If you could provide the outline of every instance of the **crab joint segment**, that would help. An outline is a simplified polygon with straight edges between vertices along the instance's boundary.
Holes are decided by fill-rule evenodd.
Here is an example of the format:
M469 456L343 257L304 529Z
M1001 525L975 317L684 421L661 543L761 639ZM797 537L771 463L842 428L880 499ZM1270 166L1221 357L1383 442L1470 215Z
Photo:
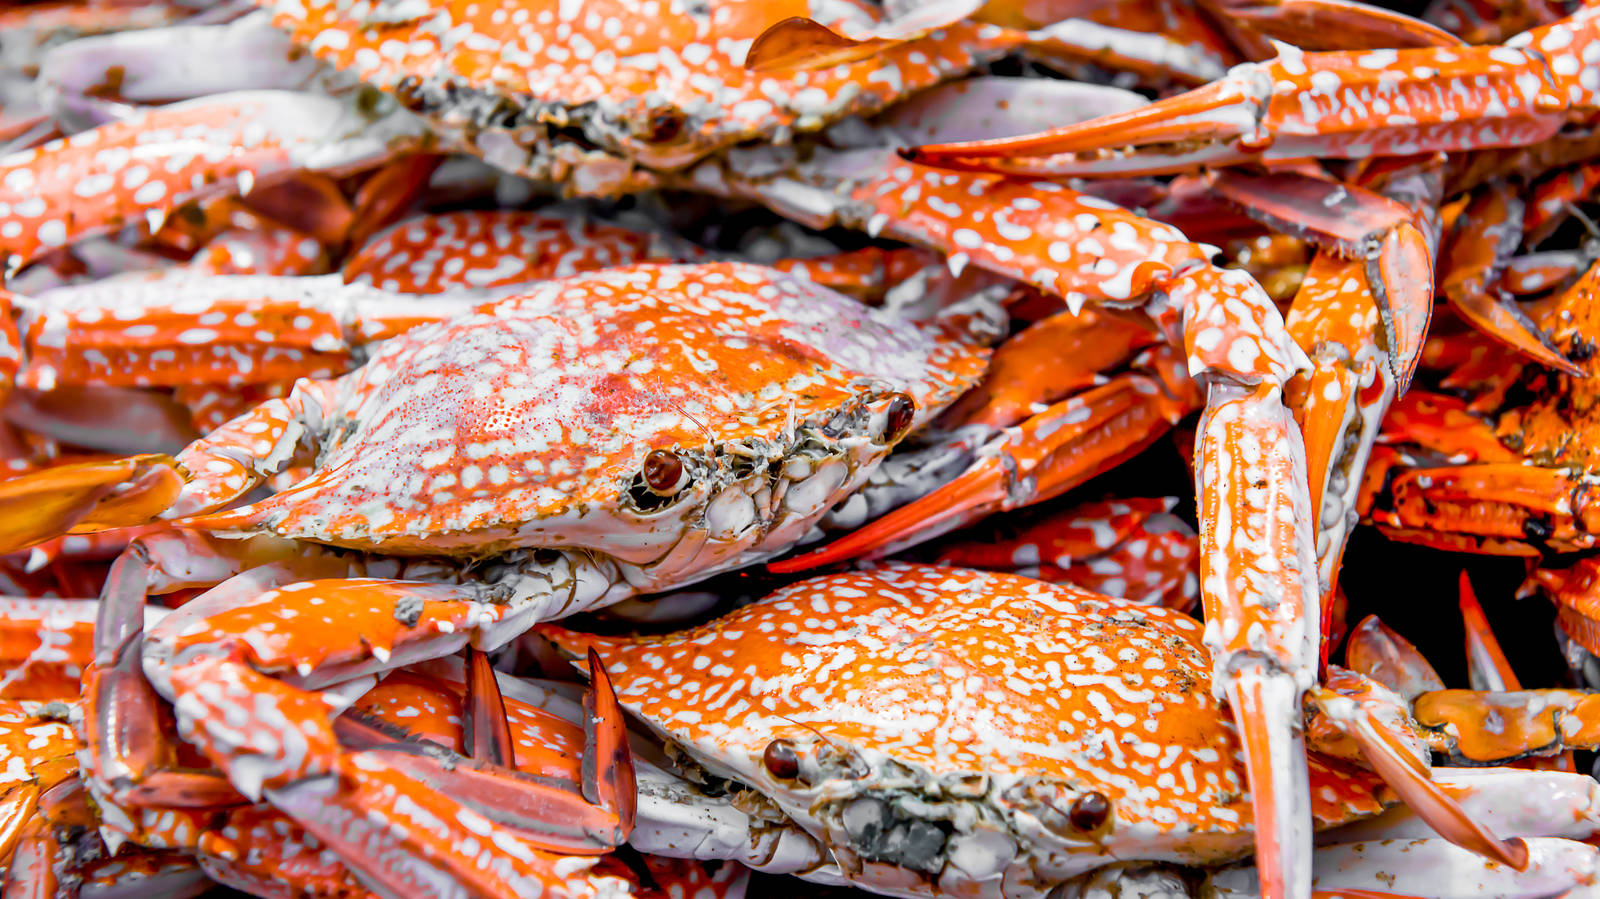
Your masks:
M1252 389L1225 382L1214 383L1200 433L1196 471L1201 508L1201 580L1207 620L1206 642L1215 660L1214 680L1232 707L1240 729L1250 779L1264 895L1304 895L1310 888L1310 828L1303 812L1310 803L1299 711L1300 697L1314 679L1319 631L1315 561L1310 540L1309 496L1299 432L1281 400L1280 387L1264 381Z

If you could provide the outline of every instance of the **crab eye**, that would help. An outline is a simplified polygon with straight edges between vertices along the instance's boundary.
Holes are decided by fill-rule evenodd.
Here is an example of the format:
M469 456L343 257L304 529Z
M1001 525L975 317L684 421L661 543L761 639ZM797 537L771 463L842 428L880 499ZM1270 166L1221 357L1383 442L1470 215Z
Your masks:
M652 451L646 456L642 466L642 475L647 487L656 494L670 494L676 492L683 483L685 470L681 458L675 453L669 450L658 449Z
M1069 810L1068 819L1074 829L1085 832L1093 832L1103 826L1108 818L1111 810L1109 798L1099 792L1088 792L1075 800Z
M782 738L770 742L764 750L762 759L764 767L775 777L786 780L796 778L799 773L799 759L792 743Z
M657 144L673 140L681 134L686 123L686 113L675 107L667 106L650 110L648 118L638 130L638 136L650 143Z
M902 393L896 395L886 410L886 421L883 442L888 443L896 442L908 432L914 422L916 407L914 400L908 395Z
M421 91L422 83L421 79L414 75L407 75L399 80L394 89L393 93L400 105L412 112L419 112L425 107L425 99Z

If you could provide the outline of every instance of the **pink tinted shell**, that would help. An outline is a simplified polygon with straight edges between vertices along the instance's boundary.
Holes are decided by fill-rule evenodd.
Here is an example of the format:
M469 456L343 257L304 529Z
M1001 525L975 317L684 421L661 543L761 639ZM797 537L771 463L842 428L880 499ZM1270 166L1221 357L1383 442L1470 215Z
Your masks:
M374 360L334 384L336 406L319 426L323 454L311 479L244 510L225 514L234 523L265 524L277 533L393 552L551 544L562 527L541 535L541 521L581 517L618 507L653 449L681 450L727 466L721 450L734 445L769 452L790 444L802 424L820 428L839 413L904 392L914 401L918 425L977 381L988 356L983 348L895 319L791 275L743 263L618 268L552 282L452 321L421 327L385 344Z

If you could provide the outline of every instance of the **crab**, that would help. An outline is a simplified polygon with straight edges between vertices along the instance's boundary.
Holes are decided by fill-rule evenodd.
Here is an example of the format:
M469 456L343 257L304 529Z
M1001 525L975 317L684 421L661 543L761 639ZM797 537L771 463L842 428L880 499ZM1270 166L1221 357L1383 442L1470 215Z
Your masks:
M829 863L799 875L823 883L845 882L894 896L1018 896L1044 894L1111 862L1158 861L1213 868L1250 852L1252 823L1239 736L1210 689L1209 661L1198 623L1172 610L1130 603L1013 575L935 566L895 565L804 580L704 626L658 636L598 636L544 624L536 632L576 659L593 649L605 656L620 704L662 740L691 779L749 796L743 802L793 821L829 848ZM1348 763L1337 738L1359 742L1358 760L1402 758L1371 733L1410 734L1408 727L1372 712L1396 699L1385 688L1346 671L1338 691L1318 692L1319 723L1310 728L1336 755L1310 754L1317 826L1326 829L1376 815L1395 800L1378 776ZM1595 881L1594 848L1529 840L1521 847L1540 856L1526 875L1500 861L1465 865L1489 883L1571 875L1573 885ZM1428 821L1472 818L1411 762L1378 767ZM1505 829L1526 836L1585 837L1600 824L1593 808ZM1318 867L1317 888L1385 889L1380 874L1342 874ZM1479 781L1506 785L1547 772L1505 772ZM1572 775L1580 807L1593 802L1594 783ZM1479 814L1493 805L1480 798L1463 800ZM1470 843L1461 826L1446 824L1453 837ZM1356 839L1382 839L1381 824ZM1318 849L1318 862L1348 846Z

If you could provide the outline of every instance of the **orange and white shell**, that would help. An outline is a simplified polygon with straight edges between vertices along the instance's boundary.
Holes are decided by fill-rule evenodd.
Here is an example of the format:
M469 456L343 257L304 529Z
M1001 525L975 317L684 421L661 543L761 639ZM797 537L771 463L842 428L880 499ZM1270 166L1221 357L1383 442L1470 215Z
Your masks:
M1007 574L911 564L801 581L705 626L665 636L589 637L547 625L544 632L564 649L599 648L624 706L710 771L756 789L833 850L841 877L899 895L1007 895L1045 891L1069 877L1114 861L1145 859L1207 865L1243 855L1251 849L1251 812L1240 747L1230 718L1214 696L1199 623L1178 613ZM1317 824L1329 826L1381 811L1385 792L1375 775L1312 757ZM772 752L792 753L793 767L771 764Z

